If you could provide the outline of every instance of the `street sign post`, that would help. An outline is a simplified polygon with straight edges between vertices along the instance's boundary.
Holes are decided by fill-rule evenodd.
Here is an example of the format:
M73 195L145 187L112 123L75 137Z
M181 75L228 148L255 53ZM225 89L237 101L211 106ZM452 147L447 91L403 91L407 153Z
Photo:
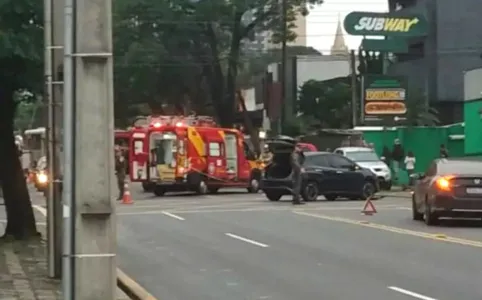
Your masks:
M404 120L407 112L406 101L408 91L407 82L405 78L401 76L371 75L364 75L362 78L362 91L361 96L362 118L364 124L377 125L386 125L396 123Z
M360 36L374 36L407 37L417 37L426 36L428 32L428 23L426 19L423 15L419 14L382 13L371 12L352 12L345 17L344 22L344 28L348 34Z

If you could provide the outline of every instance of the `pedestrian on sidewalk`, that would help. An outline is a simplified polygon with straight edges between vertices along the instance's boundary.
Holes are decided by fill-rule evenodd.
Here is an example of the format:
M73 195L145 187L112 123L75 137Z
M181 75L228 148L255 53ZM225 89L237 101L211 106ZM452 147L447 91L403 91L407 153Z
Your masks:
M389 168L391 168L391 164L392 156L391 152L388 146L384 145L382 151L382 155L381 159L386 163Z
M405 152L403 147L399 139L395 139L392 151L392 158L393 170L395 174L395 179L398 183L400 168L402 167L405 156Z
M411 176L414 172L416 161L416 159L412 151L408 151L408 153L404 161L406 170L409 177L409 187L412 187L413 185L413 179Z
M444 144L441 144L440 147L440 157L443 158L448 158L449 155L448 150Z

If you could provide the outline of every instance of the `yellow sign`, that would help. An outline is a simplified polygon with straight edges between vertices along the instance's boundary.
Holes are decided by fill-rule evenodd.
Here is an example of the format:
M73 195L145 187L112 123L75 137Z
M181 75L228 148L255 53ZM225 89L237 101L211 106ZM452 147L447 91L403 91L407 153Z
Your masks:
M412 20L406 19L388 18L384 20L383 19L384 25L384 31L391 32L396 32L394 31L402 32L406 32L410 31L411 27L418 23L419 22L418 18L410 19Z
M404 101L406 96L406 94L405 89L384 89L379 88L375 89L369 89L365 90L365 100L368 101Z
M401 102L391 101L387 101L385 102L370 102L365 104L365 114L368 115L394 115L398 114L401 115L406 113L407 109L405 103Z
M419 22L419 18L406 19L408 18L399 18L371 17L364 17L359 20L357 25L353 28L358 31L365 30L375 31L396 32L409 32L413 26Z

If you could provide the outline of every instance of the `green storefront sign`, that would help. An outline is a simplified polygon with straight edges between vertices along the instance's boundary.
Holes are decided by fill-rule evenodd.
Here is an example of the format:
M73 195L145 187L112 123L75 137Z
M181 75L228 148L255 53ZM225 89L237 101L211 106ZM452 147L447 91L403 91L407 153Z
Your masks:
M424 16L420 14L408 14L386 13L362 12L352 12L345 17L344 22L344 27L347 33L351 35L366 36L383 36L418 37L427 35L428 31L428 23Z
M407 112L406 99L408 91L406 78L399 76L373 75L364 75L362 78L362 93L361 97L362 119L364 123L376 123L379 125L387 125L399 122L405 120L405 116Z

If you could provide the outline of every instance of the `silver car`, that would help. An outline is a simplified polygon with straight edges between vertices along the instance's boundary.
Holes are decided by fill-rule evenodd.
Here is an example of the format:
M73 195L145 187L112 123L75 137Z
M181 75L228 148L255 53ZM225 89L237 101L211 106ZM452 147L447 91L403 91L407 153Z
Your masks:
M354 161L361 167L369 169L374 173L375 173L379 181L380 188L384 190L390 190L392 185L392 176L391 171L387 164L380 159L373 149L365 147L341 147L334 150L335 153L345 156L350 159Z

